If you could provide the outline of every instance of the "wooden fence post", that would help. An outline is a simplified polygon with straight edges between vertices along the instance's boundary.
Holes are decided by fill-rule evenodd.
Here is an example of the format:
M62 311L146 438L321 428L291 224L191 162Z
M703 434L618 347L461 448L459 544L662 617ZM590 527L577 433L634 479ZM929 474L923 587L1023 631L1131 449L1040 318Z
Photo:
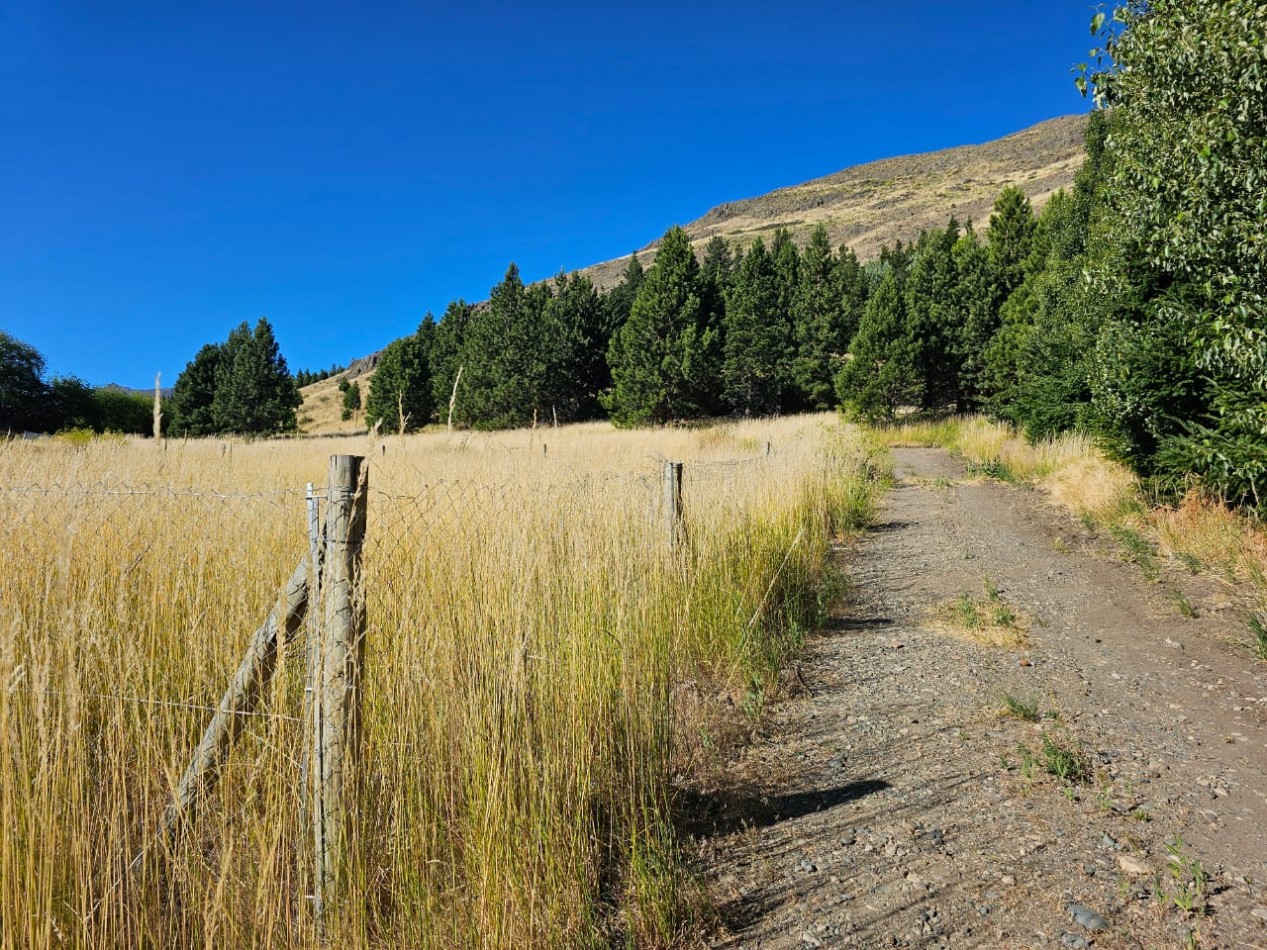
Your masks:
M663 505L668 537L668 543L671 550L678 550L685 536L683 516L682 493L683 463L666 461L664 465L663 483L664 501Z
M314 853L314 909L320 929L340 900L351 829L346 810L349 799L354 799L355 764L359 729L360 680L364 645L365 615L361 578L361 557L366 525L368 468L361 456L331 456L325 532L325 553L322 576L322 626L314 673L314 682L308 812L312 826Z

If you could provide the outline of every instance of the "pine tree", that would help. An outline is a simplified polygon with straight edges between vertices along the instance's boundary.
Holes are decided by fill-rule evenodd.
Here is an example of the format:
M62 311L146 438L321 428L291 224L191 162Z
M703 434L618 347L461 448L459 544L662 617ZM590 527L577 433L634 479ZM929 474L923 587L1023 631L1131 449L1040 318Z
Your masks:
M614 338L608 355L614 384L604 403L615 421L622 425L661 423L700 414L717 382L718 333L706 326L700 300L699 266L685 230L674 226L663 237L656 258L637 295L629 319Z
M612 339L629 318L633 304L645 278L645 273L637 254L631 254L620 282L611 288L604 296L603 300L606 318L605 323L604 334L608 339Z
M245 322L233 331L226 342L216 376L216 388L210 411L217 431L251 435L266 435L292 431L297 427L295 411L302 401L268 320L261 318L252 332Z
M434 331L434 339L430 352L430 363L433 405L441 421L447 421L449 404L453 397L454 385L461 367L461 358L465 335L474 307L462 300L450 302Z
M219 431L213 412L213 404L224 358L224 344L207 344L202 347L177 378L169 405L169 433L178 437L201 437L214 434Z
M960 399L959 370L963 359L962 326L955 302L956 276L953 249L959 235L959 224L952 218L947 228L922 234L917 244L903 288L904 302L910 337L915 346L913 357L920 378L923 409L943 409L956 406Z
M975 410L984 396L986 352L999 326L998 298L989 253L970 224L951 248L955 275L954 300L956 315L953 319L959 325L960 357L957 374L958 411Z
M487 305L474 311L466 328L461 358L465 373L456 400L456 416L462 425L487 429L508 428L528 425L538 418L548 418L552 408L551 363L562 344L560 329L547 310L553 292L545 282L526 289L516 265L510 265L502 282L493 288Z
M392 341L382 352L370 381L369 392L365 400L365 423L371 428L377 426L384 432L411 432L426 426L431 419L433 407L430 365L432 333L424 328L434 319L425 319L415 334Z
M830 408L835 400L834 381L856 326L856 318L852 325L845 312L850 303L846 296L844 272L846 268L831 249L825 227L819 225L813 232L801 256L799 283L793 304L795 356L791 371L801 404L807 408L821 410ZM862 277L855 258L849 257L854 271L849 277Z
M1029 199L1019 187L1009 186L1004 188L995 201L989 224L988 239L989 261L993 272L999 304L1020 284L1024 276L1025 263L1031 251L1035 226L1034 214Z
M762 240L758 238L747 253L728 294L726 304L725 357L722 372L723 392L730 410L745 415L763 415L777 413L784 402L785 358L789 345L784 321L780 319L780 275Z
M345 379L340 383L346 383L346 386L340 386L343 390L343 396L341 402L341 420L346 421L352 419L356 412L362 408L362 395L359 383L354 381L349 383Z
M868 301L857 334L851 344L851 358L836 377L836 391L845 409L869 421L893 421L902 407L918 403L922 396L923 383L916 361L918 348L909 331L902 294L895 273L888 273Z
M610 388L611 378L606 356L610 340L606 333L607 316L603 300L587 276L560 274L555 281L555 292L546 305L545 324L557 328L558 341L553 350L547 353L546 379L552 418L568 421L594 418L600 415L599 394Z

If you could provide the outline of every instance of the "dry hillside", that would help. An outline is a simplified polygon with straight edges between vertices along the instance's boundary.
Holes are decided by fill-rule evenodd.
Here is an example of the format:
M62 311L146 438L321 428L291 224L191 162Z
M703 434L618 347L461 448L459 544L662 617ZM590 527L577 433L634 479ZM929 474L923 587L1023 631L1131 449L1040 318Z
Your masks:
M1039 208L1054 191L1070 187L1083 159L1084 114L1055 118L988 143L875 161L761 196L719 205L684 227L698 245L717 235L745 246L758 236L770 237L777 228L787 228L801 245L818 223L825 225L834 245L847 244L864 260L874 257L882 245L914 239L924 229L944 226L950 215L985 226L994 200L1005 185L1018 184ZM616 283L627 262L627 257L591 266L585 270L602 288ZM653 259L657 241L638 252L645 266Z
M698 246L716 235L745 246L758 236L770 237L777 228L787 228L802 245L816 225L824 223L834 245L847 244L864 260L874 257L882 245L915 238L921 230L943 226L951 214L986 225L995 198L1005 185L1018 184L1039 208L1055 190L1070 187L1082 159L1086 116L1076 115L1052 119L991 142L875 161L764 195L719 205L685 228ZM331 434L351 431L356 425L340 421L338 383L340 375L305 388L300 417L301 430L309 434ZM621 258L583 269L602 289L617 283L628 259ZM352 363L344 376L361 379L363 391L376 362L374 354ZM652 263L657 241L637 252L645 265Z

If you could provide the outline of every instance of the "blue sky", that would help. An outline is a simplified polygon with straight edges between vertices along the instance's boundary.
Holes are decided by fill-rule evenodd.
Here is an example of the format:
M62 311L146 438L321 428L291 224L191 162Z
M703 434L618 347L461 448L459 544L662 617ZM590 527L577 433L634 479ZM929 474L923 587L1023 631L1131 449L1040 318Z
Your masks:
M292 370L342 363L379 348L455 298L482 299L513 259L529 281L626 254L718 203L765 192L876 158L989 140L1051 117L1087 109L1071 83L1070 67L1089 50L1091 6L1083 2L729 3L467 3L81 2L0 0L0 328L44 352L50 373L144 388L159 370L168 386L203 343L222 340L237 322L270 318Z

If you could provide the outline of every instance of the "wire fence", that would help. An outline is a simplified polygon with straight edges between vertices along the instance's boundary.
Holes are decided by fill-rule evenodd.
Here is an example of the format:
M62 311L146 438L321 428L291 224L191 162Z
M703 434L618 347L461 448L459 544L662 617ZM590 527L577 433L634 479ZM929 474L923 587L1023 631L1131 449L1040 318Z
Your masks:
M60 689L28 682L28 667L15 652L7 672L0 665L0 693L81 701L90 699L187 712L198 718L217 712L226 674L224 635L239 643L266 613L290 567L310 549L308 505L325 503L328 491L311 485L252 491L104 481L0 484L0 608L17 624L34 625L39 602L55 604L73 617L64 632L78 631L89 644L117 635L134 619L141 596L165 597L173 635L185 638L204 675L199 683L154 682L152 695L125 694L98 688ZM637 543L660 544L664 520L663 459L651 457L633 471L585 470L562 463L493 480L432 477L421 462L370 457L366 595L372 622L391 622L397 602L439 564L453 566L460 550L499 545L513 562L516 539L546 536L568 549L571 558L612 556L610 549L591 543L598 524L619 517L646 530ZM685 512L741 507L748 501L741 487L773 471L769 449L748 458L688 462L681 489ZM298 722L295 715L264 709L241 715ZM29 650L39 650L38 634L31 628L21 640ZM231 582L213 571L227 566L239 572Z

